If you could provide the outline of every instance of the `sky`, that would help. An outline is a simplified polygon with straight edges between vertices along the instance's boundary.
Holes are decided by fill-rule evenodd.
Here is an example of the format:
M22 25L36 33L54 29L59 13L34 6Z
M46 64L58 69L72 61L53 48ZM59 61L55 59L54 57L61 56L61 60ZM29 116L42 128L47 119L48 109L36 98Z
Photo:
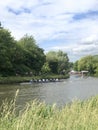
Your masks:
M98 54L98 0L7 0L3 1L4 0L0 1L0 20L5 29L6 28L9 29L13 37L17 40L21 38L26 34L34 36L35 39L39 47L43 48L46 54L49 50L55 51L62 50L68 54L70 61L75 61L84 56L89 55L94 55Z

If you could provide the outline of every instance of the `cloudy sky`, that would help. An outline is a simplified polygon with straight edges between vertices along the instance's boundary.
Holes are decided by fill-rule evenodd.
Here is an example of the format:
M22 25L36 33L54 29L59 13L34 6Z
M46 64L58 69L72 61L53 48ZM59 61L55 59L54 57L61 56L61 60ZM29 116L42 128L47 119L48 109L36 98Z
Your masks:
M74 61L78 59L83 56L91 54L93 55L98 54L98 0L7 0L3 1L4 0L0 1L0 20L3 26L11 31L12 34L17 40L24 36L26 33L30 35L33 35L38 45L42 48L47 52L51 50L62 50L68 53L68 55L71 61Z

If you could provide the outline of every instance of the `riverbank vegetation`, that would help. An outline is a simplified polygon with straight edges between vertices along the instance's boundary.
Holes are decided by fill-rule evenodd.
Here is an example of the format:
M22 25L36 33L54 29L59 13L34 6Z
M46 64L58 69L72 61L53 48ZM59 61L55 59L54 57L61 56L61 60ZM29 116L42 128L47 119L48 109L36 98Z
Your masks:
M52 79L55 80L56 79L60 80L61 79L65 79L69 78L69 74L63 75L56 75L50 74L52 75L48 75L34 76L12 76L4 77L0 77L0 84L14 84L26 82L24 83L28 82L29 83L32 81L36 81L36 82L41 80L45 80L52 81Z
M73 101L72 104L67 104L65 107L61 108L57 108L55 104L51 106L44 103L40 103L37 101L36 100L27 104L25 108L18 113L16 115L15 108L15 100L8 103L7 101L3 102L2 106L0 108L0 129L3 130L85 130L98 130L98 95L97 97L93 97L85 101Z
M11 35L10 31L1 26L0 27L0 77L5 77L14 76L18 77L23 76L27 77L31 76L56 75L68 75L69 70L70 66L69 57L68 59L67 53L64 52L60 50L55 52L56 51L51 51L45 54L43 49L37 45L36 41L33 36L27 34L22 37L21 39L17 40Z
M60 50L58 51L50 51L46 53L44 52L43 48L39 47L38 44L34 38L33 36L27 34L22 37L21 39L17 40L12 36L10 31L1 26L1 23L0 25L0 83L4 83L4 81L12 83L15 81L15 83L23 81L27 81L31 79L32 76L32 78L36 78L40 77L40 79L49 77L54 78L54 75L57 75L55 76L56 78L63 77L68 78L70 69L72 68L77 71L81 71L84 70L88 71L90 75L98 77L98 55L92 56L93 55L86 56L80 59L74 63L69 62L69 59L67 53Z
M89 55L84 57L83 57L79 60L76 61L73 66L74 70L79 71L85 70L89 72L89 76L90 75L98 77L98 55L93 55L95 56Z

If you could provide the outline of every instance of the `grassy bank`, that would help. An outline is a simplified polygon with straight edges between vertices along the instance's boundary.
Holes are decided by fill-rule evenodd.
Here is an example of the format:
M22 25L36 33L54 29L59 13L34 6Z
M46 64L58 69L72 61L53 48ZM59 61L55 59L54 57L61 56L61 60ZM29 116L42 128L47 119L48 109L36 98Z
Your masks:
M23 76L19 76L5 77L0 77L0 84L11 84L15 83L28 82L32 79L36 80L43 79L43 78L46 79L52 79L56 78L63 79L69 78L69 75L42 75L40 76L29 76L25 77Z
M9 104L6 102L2 105L1 110L2 111L0 114L0 130L98 130L98 96L96 97L94 97L86 101L81 102L79 101L74 101L71 105L67 105L61 109L59 109L54 105L50 106L45 104L46 103L40 103L37 101L33 101L32 103L28 103L24 109L24 110L19 113L20 114L16 116L14 106L15 106L14 102L10 104Z

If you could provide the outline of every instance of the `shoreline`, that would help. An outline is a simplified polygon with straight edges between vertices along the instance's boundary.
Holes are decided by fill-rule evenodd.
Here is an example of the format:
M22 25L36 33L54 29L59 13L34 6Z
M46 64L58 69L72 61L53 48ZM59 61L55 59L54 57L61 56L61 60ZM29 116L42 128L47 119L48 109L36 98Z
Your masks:
M14 76L4 77L0 77L0 84L15 84L25 82L23 83L29 82L33 82L38 83L47 81L45 82L49 81L47 82L53 82L60 81L60 80L69 78L69 75L45 75L47 76L43 75L41 76L29 76L23 77L25 76L21 77L23 76Z

